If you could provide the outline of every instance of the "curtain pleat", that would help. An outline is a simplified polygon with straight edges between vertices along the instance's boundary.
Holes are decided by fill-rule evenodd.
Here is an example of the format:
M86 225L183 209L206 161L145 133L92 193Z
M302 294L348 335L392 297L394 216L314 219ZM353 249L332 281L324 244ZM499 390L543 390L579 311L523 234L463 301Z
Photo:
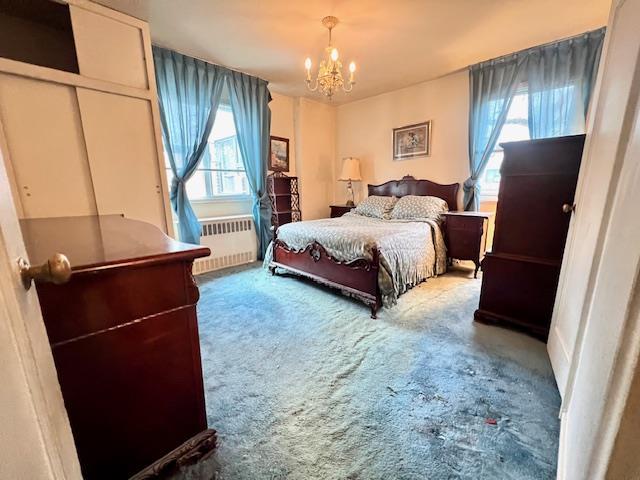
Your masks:
M180 240L189 243L199 244L201 227L191 205L186 192L186 183L196 170L208 146L207 143L215 118L228 70L176 52L153 46L153 53L159 100L164 147L173 173L173 180L170 190L170 200L178 219L178 231Z
M475 65L470 68L470 105L469 128L469 155L471 176L463 183L464 197L463 203L465 210L477 210L479 206L479 191L478 180L486 165L494 148L505 120L514 95L522 78L523 66L527 57L515 54Z
M259 78L233 71L228 75L229 94L238 138L238 142L253 199L253 207L252 211L258 240L258 258L263 259L271 237L270 230L271 209L266 189L269 147L271 114L269 107L271 96L267 87L269 83Z
M597 73L605 32L604 28L560 42L531 49L529 55L527 74L529 104L528 121L531 138L543 138L584 133L586 116Z

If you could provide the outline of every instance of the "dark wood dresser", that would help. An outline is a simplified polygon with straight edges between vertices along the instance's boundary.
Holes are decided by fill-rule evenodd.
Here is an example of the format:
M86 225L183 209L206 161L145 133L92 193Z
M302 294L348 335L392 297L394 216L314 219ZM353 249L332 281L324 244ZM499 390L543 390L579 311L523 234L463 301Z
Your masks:
M484 257L487 245L488 220L492 214L485 212L473 212L461 211L463 212L452 211L443 214L445 239L447 250L447 257L450 259L467 260L473 261L476 267L474 273L474 278L477 278L477 274L481 261Z
M38 283L37 291L83 473L85 479L126 479L207 428L196 309L199 293L191 273L193 259L210 254L208 248L176 242L150 224L111 215L23 220L21 225L31 264L44 264L54 251L64 253L71 263L72 275L66 284Z
M545 341L548 336L566 238L573 206L574 197L585 138L584 134L573 136L507 143L503 144L504 152L492 250L482 262L483 276L479 307L474 314L477 321L511 327L524 331Z

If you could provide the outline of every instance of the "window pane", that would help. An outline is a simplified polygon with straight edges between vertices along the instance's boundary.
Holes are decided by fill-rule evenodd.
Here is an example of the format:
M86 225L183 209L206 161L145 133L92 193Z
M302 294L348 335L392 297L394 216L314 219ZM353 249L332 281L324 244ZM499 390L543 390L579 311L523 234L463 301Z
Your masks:
M233 114L229 106L220 104L208 142L207 149L196 172L187 183L187 194L190 199L205 199L217 196L234 195L250 195L248 184L237 140ZM173 176L165 152L165 159L167 163L167 178L170 185Z
M528 124L528 94L526 91L516 94L511 105L505 122L498 138L494 152L491 155L483 173L479 179L481 196L497 196L499 190L500 178L500 170L503 158L503 154L500 144L506 142L526 140L530 139Z
M209 143L209 147L212 152L212 169L237 170L244 170L244 166L239 154L239 152L236 135L216 140Z
M187 180L186 187L187 195L189 199L200 199L207 198L207 193L205 179L205 172L198 169L188 181Z
M213 195L250 195L246 173L242 172L220 171L214 171L210 172L212 176L212 183Z
M488 196L497 196L499 190L500 178L500 168L502 163L503 155L503 151L494 151L490 157L483 173L479 180L481 187L481 195Z

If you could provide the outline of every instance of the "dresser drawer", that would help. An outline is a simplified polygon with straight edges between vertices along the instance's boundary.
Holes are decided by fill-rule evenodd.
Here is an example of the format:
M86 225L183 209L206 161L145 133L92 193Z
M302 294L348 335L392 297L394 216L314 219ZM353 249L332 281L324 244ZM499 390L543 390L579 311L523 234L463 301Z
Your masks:
M192 303L186 283L190 272L190 264L179 262L174 262L140 267L108 269L80 275L74 273L68 283L61 285L43 283L36 285L50 342L54 344L119 326L137 320L169 311Z

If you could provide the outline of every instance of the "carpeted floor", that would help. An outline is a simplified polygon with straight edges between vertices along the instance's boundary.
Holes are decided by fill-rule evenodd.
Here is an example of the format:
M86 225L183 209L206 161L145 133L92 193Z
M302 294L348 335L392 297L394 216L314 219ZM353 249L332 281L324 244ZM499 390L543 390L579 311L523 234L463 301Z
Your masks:
M474 280L470 270L460 270L432 279L403 295L393 309L384 309L374 321L364 305L309 282L286 276L273 277L256 265L200 276L199 320L209 425L219 431L220 445L217 455L222 479L365 479L555 479L559 426L557 417L560 401L543 343L512 332L471 322L479 297L480 280Z

